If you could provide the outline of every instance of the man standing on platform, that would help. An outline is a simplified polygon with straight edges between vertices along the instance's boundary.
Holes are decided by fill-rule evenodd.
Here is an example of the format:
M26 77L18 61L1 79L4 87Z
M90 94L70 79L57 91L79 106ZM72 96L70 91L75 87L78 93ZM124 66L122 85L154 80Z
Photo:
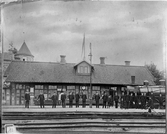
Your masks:
M134 96L132 92L130 94L129 101L130 99L130 104L129 108L134 108L134 104L135 104L134 100Z
M163 107L163 98L161 93L160 93L158 98L157 101L158 103L159 101L159 109L162 109Z
M38 95L38 100L40 100L40 107L42 108L43 107L44 109L44 102L45 98L43 93L41 92L39 96Z
M100 96L97 91L95 95L96 108L99 108L99 104Z
M108 101L108 107L109 109L112 105L113 107L113 97L110 95L109 94Z
M103 109L105 107L106 109L106 104L108 100L108 97L106 91L102 97L103 101Z
M141 102L141 109L145 109L146 102L145 104L146 101L146 99L143 92L141 95L141 100L140 98Z
M61 96L63 94L62 90L58 95L58 105L62 105Z
M65 102L66 100L66 96L64 92L63 91L61 95L62 107L65 108L66 106Z
M153 102L152 101L153 105L152 103L152 109L154 109L155 96L152 90L151 95L152 96L150 96Z
M72 108L73 107L73 103L74 95L73 96L72 92L70 92L68 97L69 99L69 108Z
M82 99L82 104L83 106L81 107L85 108L86 106L86 101L87 97L85 93L86 92L83 92Z
M56 108L57 101L58 99L58 95L57 97L56 92L53 93L55 94L51 97L52 101L52 108Z
M134 108L137 109L139 108L139 99L137 93L135 93L134 96Z
M129 92L127 92L127 94L125 96L125 109L129 109L130 103L130 99Z
M26 91L25 96L25 108L29 108L29 106L30 96L28 91Z
M118 107L119 95L118 97L117 92L114 97L115 104L115 108L119 108Z
M79 107L79 100L80 96L78 92L75 94L76 107L76 108Z
M125 108L125 97L124 92L122 92L121 99L121 103L120 108L122 108L120 109Z

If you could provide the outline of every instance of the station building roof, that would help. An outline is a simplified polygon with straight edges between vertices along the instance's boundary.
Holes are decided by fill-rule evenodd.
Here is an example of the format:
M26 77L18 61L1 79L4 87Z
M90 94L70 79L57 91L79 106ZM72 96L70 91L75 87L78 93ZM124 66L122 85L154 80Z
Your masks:
M7 83L8 82L18 82L18 83L22 82L35 83L58 83L89 84L90 82L90 75L82 75L77 73L76 68L76 64L74 63L64 63L66 64L47 62L36 62L16 61L12 61L5 73ZM99 84L120 85L143 85L144 80L148 80L149 81L149 85L155 85L153 76L151 74L148 69L144 66L137 66L115 65L110 65L92 64L93 68L92 79L92 84ZM132 84L131 76L135 76L135 82L136 83Z

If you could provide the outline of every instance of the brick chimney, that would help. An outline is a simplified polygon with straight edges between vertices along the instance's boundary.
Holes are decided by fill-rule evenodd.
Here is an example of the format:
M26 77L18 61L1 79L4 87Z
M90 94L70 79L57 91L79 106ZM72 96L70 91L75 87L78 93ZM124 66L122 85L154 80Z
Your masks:
M105 57L100 57L100 64L105 64Z
M60 55L61 61L60 59L60 63L65 64L66 62L65 57L67 56L63 55Z
M125 65L128 66L130 66L130 61L125 61Z

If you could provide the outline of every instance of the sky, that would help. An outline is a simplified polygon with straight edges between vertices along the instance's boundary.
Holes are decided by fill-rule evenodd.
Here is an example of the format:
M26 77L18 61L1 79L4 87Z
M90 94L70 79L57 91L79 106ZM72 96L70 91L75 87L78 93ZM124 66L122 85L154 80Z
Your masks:
M11 42L13 43L13 46L19 50L24 41L25 41L31 52L34 56L34 61L53 62L60 62L60 55L66 55L66 63L77 63L83 60L82 51L83 37L85 32L85 57L89 63L90 43L92 44L92 64L100 64L100 57L106 57L104 63L114 65L125 65L124 61L131 61L131 65L138 66L143 66L146 64L154 63L158 69L163 70L164 68L164 48L166 32L165 29L167 2L131 1L110 1L106 2L98 1L94 2L86 1L71 1L67 2L59 1L39 1L35 2L28 2L21 4L8 4L3 9L3 20L4 42L4 50L7 51Z

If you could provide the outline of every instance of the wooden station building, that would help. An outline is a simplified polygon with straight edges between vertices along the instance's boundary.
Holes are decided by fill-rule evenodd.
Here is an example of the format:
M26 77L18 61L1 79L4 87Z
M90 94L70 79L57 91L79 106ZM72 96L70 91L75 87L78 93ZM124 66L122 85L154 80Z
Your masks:
M145 80L149 81L149 85L155 85L153 77L149 71L145 66L132 66L129 61L126 61L124 65L111 65L105 64L105 58L103 57L100 58L100 64L91 64L84 60L78 63L67 63L64 55L61 55L60 62L39 62L33 61L34 57L29 50L26 44L24 42L21 52L16 55L17 59L21 60L13 60L9 65L4 75L6 86L3 90L4 98L6 105L24 105L24 96L26 91L29 90L31 98L31 105L34 105L34 99L38 96L40 92L44 93L46 100L56 91L58 94L63 90L67 95L70 91L75 93L77 92L82 93L80 92L85 92L87 96L89 101L91 91L90 86L90 81L91 79L92 91L93 96L97 91L101 96L104 91L113 96L116 91L120 97L122 92L127 89L127 86L137 87L138 86L142 86Z

